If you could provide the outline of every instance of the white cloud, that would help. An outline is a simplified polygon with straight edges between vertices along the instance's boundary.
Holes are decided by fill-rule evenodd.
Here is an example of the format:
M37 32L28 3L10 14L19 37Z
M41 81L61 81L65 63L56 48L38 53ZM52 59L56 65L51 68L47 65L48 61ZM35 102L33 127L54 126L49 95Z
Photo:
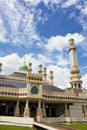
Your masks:
M0 57L0 61L3 63L2 68L3 68L2 73L7 74L9 74L14 71L17 70L18 65L20 65L21 61L21 59L17 54L13 53L13 54L2 57Z
M83 75L85 76L82 77L83 82L82 86L84 86L82 87L87 89L87 73Z
M38 60L42 63L46 63L44 62L51 63L52 62L51 59L41 54L38 55Z
M3 27L3 22L1 18L0 19L0 41L3 42L8 42L8 39L6 39L6 30L4 26Z
M67 87L67 85L69 82L69 69L65 68L67 67L62 68L55 65L52 65L48 66L47 70L48 68L48 73L51 69L53 71L54 79L54 85L55 85L63 89Z
M64 3L63 3L62 7L65 8L67 8L73 5L76 5L78 1L79 0L68 0Z
M3 64L3 69L2 73L5 74L9 74L13 72L18 70L18 69L24 62L24 57L26 58L25 61L27 65L29 65L27 64L31 62L32 64L32 66L33 72L37 72L38 70L38 65L41 64L43 65L43 67L47 67L48 79L49 81L49 71L52 70L54 71L54 85L59 86L63 87L61 88L65 88L68 86L66 86L69 80L69 69L65 68L67 67L62 68L57 66L58 65L52 65L52 64L48 66L44 66L47 62L50 62L50 60L46 57L39 54L36 59L33 55L34 54L27 54L22 57L19 56L15 53L2 57L0 57L0 60Z
M59 61L54 65L53 65L51 60L47 57L44 56L40 54L39 54L36 59L33 54L29 53L31 54L26 54L22 57L19 56L15 53L2 57L0 57L0 60L3 64L3 69L2 73L5 74L9 74L13 72L18 70L18 69L24 62L24 58L25 56L25 61L27 65L31 62L32 64L32 70L34 73L38 71L38 67L40 63L41 65L42 63L43 67L47 67L48 81L49 79L49 73L51 69L54 73L54 85L63 89L64 88L68 87L69 81L70 69L67 68L67 64L69 64L67 60L65 58L64 62L62 58L64 58L60 55L58 59ZM82 77L83 83L83 88L87 88L87 74L86 74ZM49 64L46 66L44 66L48 63L51 63Z
M47 42L46 49L49 51L55 51L53 50L63 51L64 48L68 46L68 41L66 40L70 40L68 39L73 38L75 40L75 44L81 44L79 43L83 42L84 38L84 36L80 34L76 33L72 34L67 34L66 36L62 36L58 35L59 36L53 36L49 39L48 40L48 44Z
M77 17L78 23L79 21L85 33L87 33L87 21L86 23L87 15L87 1L84 1L82 4L80 1L80 3L76 5L76 9L80 10L79 11L79 15Z
M48 19L48 15L49 14L45 13L43 18L42 16L42 10L38 8L39 9L34 8L41 2L43 2L46 6L47 7L51 9L53 13L53 11L56 9L52 9L55 7L54 4L56 5L60 4L58 5L64 4L68 7L77 3L77 0L68 0L64 3L63 3L59 0L27 0L23 0L24 3L25 1L25 5L21 2L13 0L0 0L0 11L2 19L2 25L0 26L1 28L0 30L4 30L2 31L4 32L0 31L0 41L6 42L6 40L11 42L9 43L19 44L17 43L23 44L27 44L24 46L28 45L28 46L33 44L34 41L37 41L37 43L40 43L42 39L38 33L36 29L38 20L39 21L42 21L44 24L44 19L45 21ZM49 44L47 48L51 45L50 50L53 50L53 48L55 49L57 47L57 50L62 50L66 45L64 44L65 38L64 40L60 37L62 36L58 36L54 37L54 36L48 40L48 44ZM82 12L85 14L86 14L86 11L87 7L85 6L84 10L81 5ZM58 48L56 44L59 40L61 41L61 46L58 42L59 49ZM87 28L87 24L85 24L86 22L82 25L84 25L86 29ZM53 46L52 43L49 42L55 42ZM37 19L37 21L35 21L35 16ZM4 36L6 35L7 37ZM58 7L60 7L59 5ZM62 40L60 40L61 38ZM76 6L75 7L76 9ZM66 42L67 44L67 41Z
M83 15L87 16L87 1L83 1L85 2L81 5L80 5L80 9ZM77 6L78 8L79 6L79 5Z
M84 32L87 32L87 21L86 23L87 19L86 21L87 17L87 1L83 0L84 1L78 0L67 0L64 2L59 3L61 4L61 7L65 12L69 10L67 9L71 9L69 11L69 18L73 18L73 21L75 19L82 27ZM72 5L72 9L71 7Z
M57 65L63 67L67 67L67 66L69 63L68 59L65 59L67 58L62 55L58 55L58 60Z
M8 74L13 72L14 71L18 70L18 69L20 66L21 65L24 63L24 59L25 57L25 61L28 66L28 62L29 64L31 61L33 69L36 70L37 69L39 64L43 64L44 66L45 62L49 62L48 63L52 61L48 58L40 54L36 56L38 57L36 59L33 54L29 53L31 54L26 54L22 57L18 56L16 53L12 53L12 54L2 57L0 57L0 60L3 64L3 73L4 73Z
M25 2L29 2L31 5L36 6L41 2L42 2L47 6L49 7L50 5L51 3L51 5L60 3L60 0L24 0Z
M83 14L86 15L87 15L87 4L86 7L83 9L82 10Z
M24 0L24 1L29 3L34 6L36 6L42 1L40 0Z
M28 9L20 3L19 2L14 0L10 1L9 0L5 1L6 0L1 0L0 3L0 11L1 15L2 25L0 30L3 30L4 27L4 33L0 32L0 34L1 38L0 39L3 38L6 33L7 37L10 41L12 43L19 44L17 43L24 44L27 42L27 45L29 45L33 44L33 41L38 40L36 41L40 41L40 38L37 32L36 31L36 22L34 20L35 10L36 9L32 7Z

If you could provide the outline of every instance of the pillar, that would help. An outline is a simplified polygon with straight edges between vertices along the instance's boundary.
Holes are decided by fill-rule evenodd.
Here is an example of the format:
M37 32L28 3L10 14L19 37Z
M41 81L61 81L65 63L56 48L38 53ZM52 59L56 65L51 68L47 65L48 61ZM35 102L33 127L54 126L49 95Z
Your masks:
M65 103L65 111L64 116L66 117L70 117L69 110L67 108L67 103Z
M51 117L51 105L49 108L49 117Z
M84 106L84 116L87 117L87 113L86 106Z
M46 113L45 104L43 101L42 110L42 117L45 118L46 117Z
M8 116L8 110L9 106L10 105L6 104L6 116Z
M19 116L20 113L19 108L19 102L18 100L16 106L14 116Z
M42 116L42 112L41 105L41 101L39 99L38 103L37 116L37 121L39 121L40 123Z
M30 117L30 112L29 108L28 104L29 106L29 102L30 101L26 100L26 104L24 110L24 117Z

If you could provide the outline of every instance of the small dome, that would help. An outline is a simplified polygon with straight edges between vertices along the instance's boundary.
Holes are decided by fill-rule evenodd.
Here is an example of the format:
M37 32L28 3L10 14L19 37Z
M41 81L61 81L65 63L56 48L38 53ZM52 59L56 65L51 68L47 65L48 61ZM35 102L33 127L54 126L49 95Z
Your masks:
M72 45L70 46L74 45L74 39L72 38L70 39L69 40L69 45Z
M28 68L28 67L25 63L19 67L19 70L27 70Z

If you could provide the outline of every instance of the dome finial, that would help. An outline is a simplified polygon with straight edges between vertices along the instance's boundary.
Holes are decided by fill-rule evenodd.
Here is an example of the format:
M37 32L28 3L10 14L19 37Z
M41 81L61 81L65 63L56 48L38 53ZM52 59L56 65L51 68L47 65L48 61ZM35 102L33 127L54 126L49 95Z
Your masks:
M26 58L24 56L24 63L25 65L25 60Z
M70 39L69 40L69 45L74 45L74 39L72 38Z
M19 68L19 70L28 70L28 67L25 62L25 56L24 58L24 62L23 63Z

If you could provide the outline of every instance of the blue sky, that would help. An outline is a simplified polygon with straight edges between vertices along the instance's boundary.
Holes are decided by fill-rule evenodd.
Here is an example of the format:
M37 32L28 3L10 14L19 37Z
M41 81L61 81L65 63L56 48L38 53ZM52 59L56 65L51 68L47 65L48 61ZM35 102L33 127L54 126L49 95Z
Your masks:
M47 67L47 71L49 76L49 71L52 70L54 71L54 85L58 86L62 88L66 88L68 86L69 78L69 69L70 67L69 63L68 40L73 37L75 41L75 45L77 49L78 61L82 78L84 82L83 87L87 88L86 83L87 85L87 59L86 61L87 55L87 42L86 44L87 38L87 2L84 0L31 0L0 0L0 60L3 64L3 72L1 73L5 73L8 74L13 72L14 71L18 70L19 66L24 63L24 56L27 65L30 61L34 65L32 66L34 71L36 71L38 67L39 64L42 64Z

